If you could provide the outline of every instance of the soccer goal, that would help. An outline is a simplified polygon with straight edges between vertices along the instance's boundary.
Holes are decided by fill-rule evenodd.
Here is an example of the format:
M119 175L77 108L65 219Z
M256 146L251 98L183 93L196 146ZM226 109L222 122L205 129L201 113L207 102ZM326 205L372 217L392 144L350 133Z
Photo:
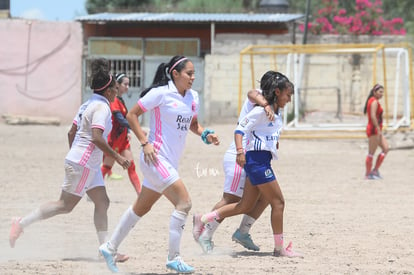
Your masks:
M239 111L244 97L248 89L260 87L258 82L266 70L274 70L286 74L295 86L294 95L291 103L284 108L284 115L285 129L289 130L324 131L364 131L367 119L363 112L365 102L371 88L377 83L383 84L385 90L384 97L380 101L384 109L384 129L389 130L395 130L405 127L413 127L413 111L414 105L413 80L411 68L412 60L412 51L407 43L389 45L381 44L331 44L285 45L252 45L240 51Z

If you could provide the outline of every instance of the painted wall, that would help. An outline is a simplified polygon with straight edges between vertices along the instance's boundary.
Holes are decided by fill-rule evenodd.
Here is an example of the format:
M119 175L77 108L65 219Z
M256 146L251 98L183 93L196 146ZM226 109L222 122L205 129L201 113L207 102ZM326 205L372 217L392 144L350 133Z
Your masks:
M58 117L62 123L70 123L81 103L82 47L82 33L81 24L77 22L54 22L7 19L0 21L0 35L3 39L3 43L0 43L0 88L2 95L0 102L0 114Z

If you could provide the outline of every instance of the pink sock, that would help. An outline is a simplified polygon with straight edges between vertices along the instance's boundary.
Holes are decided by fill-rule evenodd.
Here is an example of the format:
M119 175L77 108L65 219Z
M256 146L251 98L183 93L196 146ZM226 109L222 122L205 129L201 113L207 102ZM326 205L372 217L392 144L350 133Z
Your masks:
M275 249L280 251L281 250L283 249L283 233L279 234L274 234L273 237L274 235Z
M220 220L220 219L219 215L217 211L212 211L212 212L205 214L201 217L201 221L205 224L206 224L215 220Z

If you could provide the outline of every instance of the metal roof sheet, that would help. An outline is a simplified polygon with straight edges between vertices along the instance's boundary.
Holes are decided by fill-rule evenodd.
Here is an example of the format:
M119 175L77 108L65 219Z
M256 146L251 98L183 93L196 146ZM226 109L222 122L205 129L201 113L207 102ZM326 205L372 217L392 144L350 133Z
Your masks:
M302 14L292 14L278 13L274 14L270 13L98 13L75 18L76 21L91 22L106 22L104 21L123 22L189 22L208 23L212 22L217 23L235 23L239 22L252 23L273 23L288 22L300 19L305 16Z

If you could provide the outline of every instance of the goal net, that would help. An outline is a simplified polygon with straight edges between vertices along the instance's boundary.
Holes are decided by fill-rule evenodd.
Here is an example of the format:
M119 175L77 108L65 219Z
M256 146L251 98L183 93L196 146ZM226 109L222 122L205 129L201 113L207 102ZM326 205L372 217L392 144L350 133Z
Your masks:
M363 112L364 106L368 95L372 87L377 83L383 84L385 91L384 96L380 101L384 111L384 130L394 130L404 127L412 127L413 117L412 111L414 102L413 83L411 68L412 61L411 50L408 44L385 45L381 44L333 44L329 45L309 44L307 45L252 45L240 51L239 110L248 90L260 86L259 80L264 73L269 70L279 71L287 76L295 86L294 95L291 102L284 109L284 124L286 130L333 131L337 130L346 131L361 131L365 129L367 119Z

